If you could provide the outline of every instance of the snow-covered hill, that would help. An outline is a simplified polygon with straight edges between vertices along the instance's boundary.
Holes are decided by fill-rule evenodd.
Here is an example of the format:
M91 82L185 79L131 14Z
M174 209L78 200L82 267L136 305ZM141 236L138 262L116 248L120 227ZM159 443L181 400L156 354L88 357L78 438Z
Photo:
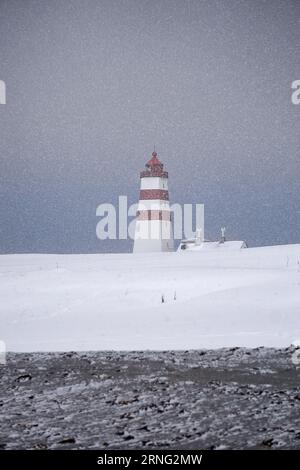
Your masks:
M7 350L20 351L57 350L133 350L152 349L157 350L180 349L215 348L226 346L244 346L248 347L267 346L282 347L300 339L300 244L246 249L238 251L220 251L149 254L42 255L0 255L0 340L6 341Z

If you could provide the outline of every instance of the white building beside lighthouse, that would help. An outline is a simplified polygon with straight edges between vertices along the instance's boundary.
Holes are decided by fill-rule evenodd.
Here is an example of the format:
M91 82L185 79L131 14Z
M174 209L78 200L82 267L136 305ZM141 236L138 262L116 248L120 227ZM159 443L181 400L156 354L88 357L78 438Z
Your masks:
M146 164L146 169L140 173L140 194L136 220L133 252L158 252L173 251L174 247L171 214L169 202L168 181L168 174L163 168L163 164L158 160L156 151L154 151L151 158Z

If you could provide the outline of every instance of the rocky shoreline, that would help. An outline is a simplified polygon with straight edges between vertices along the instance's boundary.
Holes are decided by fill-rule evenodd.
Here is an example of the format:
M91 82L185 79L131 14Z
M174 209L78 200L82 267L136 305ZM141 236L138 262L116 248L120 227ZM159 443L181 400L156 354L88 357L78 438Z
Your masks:
M22 354L8 353L7 364L0 367L0 449L8 449L195 449L300 449L300 366L292 363L293 348L283 349L258 348L254 349L232 348L228 349L195 351L141 352L31 353Z

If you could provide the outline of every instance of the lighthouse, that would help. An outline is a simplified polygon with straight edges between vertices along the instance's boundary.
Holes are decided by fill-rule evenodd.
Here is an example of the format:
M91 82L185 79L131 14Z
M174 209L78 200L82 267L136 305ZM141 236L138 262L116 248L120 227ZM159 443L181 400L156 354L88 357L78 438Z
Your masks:
M164 171L164 166L157 157L157 153L154 151L150 159L146 164L146 169L140 173L140 191L139 202L136 216L136 220L134 242L133 252L160 252L173 251L173 235L170 206L169 203L168 180L168 172Z

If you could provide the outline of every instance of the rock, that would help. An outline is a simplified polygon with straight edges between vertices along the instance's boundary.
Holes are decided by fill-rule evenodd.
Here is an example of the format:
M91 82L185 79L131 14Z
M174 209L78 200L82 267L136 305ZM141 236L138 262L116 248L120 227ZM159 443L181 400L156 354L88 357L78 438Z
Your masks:
M262 443L262 445L270 447L272 447L273 442L273 438L269 438L271 439L265 439Z
M19 375L21 376L17 377L16 381L20 383L28 382L32 380L32 376L29 374L25 374L23 375Z
M75 438L71 437L67 438L65 438L58 442L60 444L74 444L76 442Z

